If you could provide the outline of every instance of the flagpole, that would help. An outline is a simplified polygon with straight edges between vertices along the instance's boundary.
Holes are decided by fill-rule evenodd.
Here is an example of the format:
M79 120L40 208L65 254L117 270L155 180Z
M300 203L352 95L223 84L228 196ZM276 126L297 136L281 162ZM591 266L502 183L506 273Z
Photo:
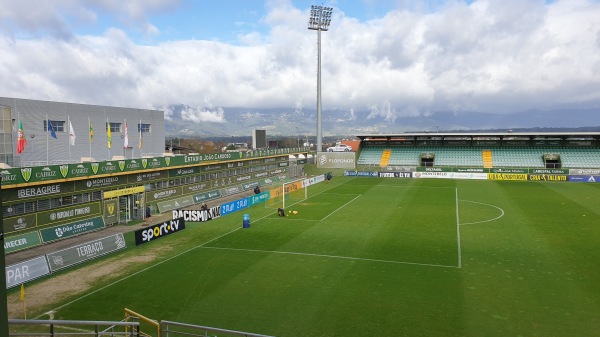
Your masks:
M89 132L89 156L91 161L92 155L92 140L93 134L92 136L93 128L92 130L91 120L89 116L88 117L88 125L90 129Z
M49 165L49 152L48 141L49 127L50 123L49 122L48 116L46 113L46 121L47 125L46 136L47 154L47 165Z
M71 163L71 152L70 148L71 138L71 128L70 117L68 114L68 126L69 130L68 132L69 136L65 138L67 138L68 153L69 159L69 163Z
M123 141L124 141L123 148L123 156L126 160L126 146L125 142L129 140L125 138L129 137L128 136L128 129L127 120L125 119L124 118L125 130Z
M24 283L21 284L20 299L23 303L24 319L27 319L26 305L25 296L25 292Z
M108 117L106 117L106 125L107 129L106 133L107 139L107 143L108 159L106 160L111 160L110 149L110 147L108 145L109 141L108 137L108 133L110 129L110 125L108 121Z
M23 167L22 162L22 155L23 154L19 153L20 163L19 167ZM19 110L18 112L17 110L19 123L18 125L20 128L21 123L20 114ZM17 138L17 143L18 141L18 136Z
M139 124L139 135L138 146L139 150L140 158L142 158L142 149L143 145L142 134L142 126L141 119L140 117Z

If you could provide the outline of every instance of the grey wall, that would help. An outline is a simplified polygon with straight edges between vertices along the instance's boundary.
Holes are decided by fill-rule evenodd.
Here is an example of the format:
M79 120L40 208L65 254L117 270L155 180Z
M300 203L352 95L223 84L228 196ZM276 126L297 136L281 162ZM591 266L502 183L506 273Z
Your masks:
M6 133L6 128L0 129L1 135L0 140L10 139L12 144L0 147L0 151L11 150L13 155L13 163L7 162L11 166L30 166L45 165L48 157L49 164L55 164L80 161L82 157L90 157L90 144L91 146L91 156L97 161L110 160L112 156L123 155L127 158L138 158L142 156L160 156L164 151L164 112L155 110L115 107L23 99L0 97L0 107L7 107L11 110L12 118L12 127L10 138ZM56 132L57 139L52 138L44 128L44 121L47 115L47 119L66 122L64 131ZM16 154L16 146L19 117L22 121L27 143L24 151L20 154ZM121 132L112 132L112 144L110 152L107 145L106 121L113 123L121 123ZM138 126L140 119L142 124L150 124L150 132L143 132L143 145L140 153L138 146L139 133ZM74 146L69 146L69 132L68 119L72 123L76 137ZM129 148L123 149L124 142L125 120L127 120L128 130ZM88 117L92 124L94 133L91 145L89 139L89 126ZM0 158L9 158L10 153L0 153Z

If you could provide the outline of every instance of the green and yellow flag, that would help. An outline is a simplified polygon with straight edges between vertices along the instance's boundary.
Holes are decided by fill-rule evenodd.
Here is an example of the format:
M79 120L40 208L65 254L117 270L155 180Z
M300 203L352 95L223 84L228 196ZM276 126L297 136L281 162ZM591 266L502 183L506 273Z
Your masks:
M89 141L92 142L94 133L91 120L89 122Z
M110 127L110 123L107 122L107 141L108 149L112 148L111 147L112 141L112 137Z

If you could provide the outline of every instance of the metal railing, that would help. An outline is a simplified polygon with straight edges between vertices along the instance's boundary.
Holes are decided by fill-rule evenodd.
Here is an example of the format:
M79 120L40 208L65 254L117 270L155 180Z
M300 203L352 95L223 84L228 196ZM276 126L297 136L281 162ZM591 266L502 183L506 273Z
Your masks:
M139 322L123 322L101 321L58 320L38 320L8 319L9 329L9 337L26 336L52 337L67 336L72 337L76 336L87 337L140 337L139 328ZM21 326L25 324L28 328L16 330L16 326Z
M210 327L188 324L162 320L160 324L161 326L161 336L164 337L191 336L209 336L209 334L219 336L234 336L257 337L273 337L271 336L239 331Z

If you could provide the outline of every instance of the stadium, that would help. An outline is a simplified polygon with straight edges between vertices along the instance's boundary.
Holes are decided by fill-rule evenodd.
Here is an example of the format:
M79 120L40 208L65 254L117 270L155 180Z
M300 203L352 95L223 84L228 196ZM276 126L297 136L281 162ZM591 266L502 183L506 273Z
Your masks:
M194 335L237 336L394 336L507 336L590 336L600 329L597 262L598 210L600 171L599 133L505 133L433 133L357 135L361 142L356 152L317 152L314 164L295 158L306 149L278 149L286 158L304 169L279 172L269 185L260 174L243 180L246 187L234 183L224 188L241 193L222 194L210 200L208 209L203 209L204 200L155 214L153 225L132 221L7 254L8 299L11 334L49 332L88 335L101 330L105 335L182 336ZM251 157L189 164L200 172L219 163L221 171L248 161L279 164L280 153L265 151ZM23 270L40 270L45 262L50 272L23 282ZM38 258L28 253L43 248L50 249ZM261 185L260 194L248 187ZM53 248L58 242L66 246Z

